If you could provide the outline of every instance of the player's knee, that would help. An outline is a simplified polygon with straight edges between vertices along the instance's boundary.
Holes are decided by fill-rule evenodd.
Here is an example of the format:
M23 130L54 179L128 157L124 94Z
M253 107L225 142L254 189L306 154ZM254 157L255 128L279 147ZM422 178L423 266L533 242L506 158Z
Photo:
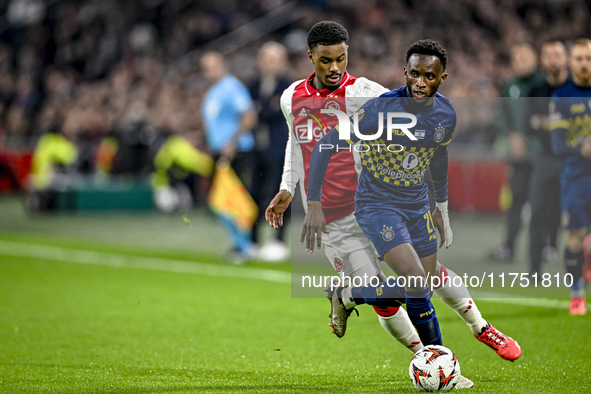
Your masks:
M574 253L577 253L583 250L583 241L586 234L586 229L583 228L578 230L570 231L566 231L565 241L565 245L568 250Z
M398 311L400 307L391 307L381 308L376 306L372 306L377 314L382 317L391 317L395 315Z

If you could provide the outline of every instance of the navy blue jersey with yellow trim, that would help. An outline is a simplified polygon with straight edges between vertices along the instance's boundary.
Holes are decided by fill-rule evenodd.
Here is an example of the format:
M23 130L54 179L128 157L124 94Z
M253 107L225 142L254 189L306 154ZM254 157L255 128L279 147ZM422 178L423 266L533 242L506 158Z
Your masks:
M352 143L361 142L359 148L362 165L362 169L356 194L356 202L361 203L384 200L406 205L412 205L428 201L428 187L424 181L424 175L437 149L444 149L451 140L456 123L456 113L449 99L437 93L431 105L418 104L406 92L406 85L398 89L385 93L380 97L367 102L359 111L358 131L364 135L374 135L378 129L380 117L382 117L383 132L380 138L372 141L361 140L352 133ZM408 130L418 139L414 141L401 130L393 130L390 140L386 136L387 113L400 112L415 114L417 121L416 125ZM442 193L435 198L439 201L447 200L446 186L447 176L447 156L445 156L445 184ZM411 123L409 118L394 118L393 123Z
M563 159L563 165L561 183L579 182L590 183L586 186L591 187L591 159L584 158L580 153L581 144L584 140L591 137L591 88L580 87L570 81L554 92L550 106L550 129L552 133L552 145L555 154Z

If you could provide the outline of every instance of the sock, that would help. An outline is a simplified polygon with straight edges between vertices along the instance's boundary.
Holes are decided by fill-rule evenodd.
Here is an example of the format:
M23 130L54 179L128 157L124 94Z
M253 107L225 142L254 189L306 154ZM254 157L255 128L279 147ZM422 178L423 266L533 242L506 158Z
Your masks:
M566 269L567 273L571 274L573 279L573 284L571 287L570 292L571 298L585 298L585 291L584 289L585 283L584 279L582 275L582 269L585 260L583 251L575 253L565 248L565 261Z
M378 316L380 323L386 332L387 332L400 343L414 353L423 347L423 345L404 308L393 307L387 308L380 308L373 306Z
M478 337L482 331L484 327L490 326L482 316L475 302L471 297L469 292L462 280L453 280L458 276L455 272L441 265L441 280L442 286L434 290L443 302L458 314L470 328L474 336ZM457 288L452 284L456 285L462 283Z
M407 297L406 301L408 314L411 321L415 327L422 342L426 345L442 345L442 340L437 317L433 306L429 298L430 288L426 288L418 291L407 291Z
M236 224L234 220L229 217L224 215L220 215L219 217L221 221L225 226L227 230L231 235L234 246L239 252L247 254L251 253L252 244L250 231L245 231L239 228Z
M396 281L378 283L377 286L356 287L352 288L348 291L343 290L343 299L347 296L351 298L348 302L354 305L367 304L383 308L400 306L404 301L406 297L405 289L397 285ZM343 301L345 308L350 309L345 301Z

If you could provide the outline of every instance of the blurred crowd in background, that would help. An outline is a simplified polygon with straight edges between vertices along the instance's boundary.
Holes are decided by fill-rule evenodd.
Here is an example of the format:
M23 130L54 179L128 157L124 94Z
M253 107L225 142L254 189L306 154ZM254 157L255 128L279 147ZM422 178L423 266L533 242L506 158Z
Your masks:
M450 155L463 158L506 155L512 168L512 142L494 114L483 102L471 98L524 97L530 82L544 80L537 59L543 43L556 39L568 45L578 38L591 36L590 3L584 0L402 0L398 1L308 0L12 0L0 2L0 153L9 149L36 150L31 171L40 175L27 186L41 191L50 185L53 166L59 164L78 176L93 175L106 180L121 175L150 179L154 188L169 186L175 176L184 184L175 195L156 194L156 204L168 211L205 201L214 158L228 157L259 206L259 217L278 187L287 132L279 106L279 95L293 81L307 77L313 70L307 55L307 32L318 21L331 19L342 24L349 31L349 73L359 77L364 76L394 90L404 84L405 51L416 39L431 38L440 42L449 54L448 81L439 91L450 98L468 98L455 104L459 121ZM224 134L219 127L208 127L208 117L219 123L216 99L207 104L207 97L223 79L225 84L221 90L242 103L234 102L233 130ZM243 135L237 146L223 145L226 141L213 141L222 134L230 138L239 122L254 136ZM0 159L0 177L13 177ZM514 211L521 210L521 205L514 190ZM256 241L256 224L249 238ZM493 195L493 209L499 208Z
M350 32L349 70L353 75L366 76L393 89L403 84L404 51L413 41L426 37L439 40L451 55L448 70L452 82L442 86L442 93L451 97L498 96L502 82L512 75L508 48L516 42L527 40L536 45L551 37L567 41L590 35L589 4L583 0L527 0L387 1L313 0L290 3L286 0L200 0L140 0L126 1L104 0L59 1L53 0L12 0L0 2L0 141L9 146L34 146L41 134L59 126L67 137L83 148L84 169L91 171L93 150L109 134L120 134L142 125L183 134L200 149L207 150L200 118L200 103L208 85L199 68L199 57L206 49L223 51L232 72L248 86L257 75L257 50L266 41L273 40L285 44L290 58L283 71L292 80L304 78L313 70L306 56L306 33L315 22L326 19L342 23ZM257 25L250 27L248 38L233 46L217 39L270 13L275 13L273 31ZM155 133L145 129L144 141L149 142Z

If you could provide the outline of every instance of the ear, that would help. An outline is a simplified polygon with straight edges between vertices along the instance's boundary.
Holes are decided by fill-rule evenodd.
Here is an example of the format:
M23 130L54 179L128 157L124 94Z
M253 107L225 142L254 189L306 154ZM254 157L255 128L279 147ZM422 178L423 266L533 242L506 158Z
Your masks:
M404 69L404 75L406 78L407 74L407 71L406 67L402 68Z
M448 74L447 73L443 73L440 79L440 85L442 85L446 79Z
M314 57L312 51L313 50L308 50L308 57L311 63L314 64Z

